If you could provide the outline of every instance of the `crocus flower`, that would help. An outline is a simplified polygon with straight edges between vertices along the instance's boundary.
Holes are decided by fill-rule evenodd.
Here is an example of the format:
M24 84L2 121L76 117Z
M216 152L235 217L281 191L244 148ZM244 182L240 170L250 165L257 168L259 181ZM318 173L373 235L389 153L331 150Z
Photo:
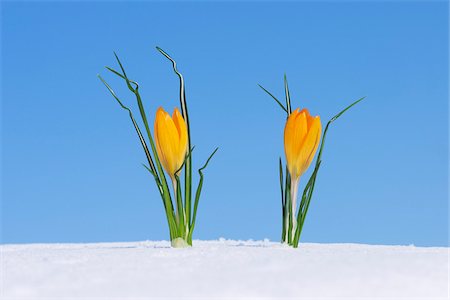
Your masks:
M172 117L161 107L157 110L156 114L154 126L155 139L158 156L165 170L174 181L175 172L182 166L187 150L188 136L186 123L182 116L177 108L175 108Z
M289 115L284 132L284 142L285 152L288 168L292 179L298 179L307 169L311 163L319 145L321 134L321 122L319 116L312 117L307 109L303 109L300 111L297 109Z
M319 145L321 134L321 122L319 116L312 117L307 109L303 109L300 111L297 109L290 114L286 123L284 133L284 143L286 159L288 168L291 178L291 188L292 222L292 235L294 234L296 226L295 214L296 216L298 184L300 177L307 169L311 163Z

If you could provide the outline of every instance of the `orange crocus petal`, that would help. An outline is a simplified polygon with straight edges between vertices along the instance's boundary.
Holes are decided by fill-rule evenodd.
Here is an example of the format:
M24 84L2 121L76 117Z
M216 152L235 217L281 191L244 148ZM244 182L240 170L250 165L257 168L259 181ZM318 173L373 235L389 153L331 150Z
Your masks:
M160 107L156 113L154 127L156 146L159 160L166 171L172 178L175 173L182 165L186 153L187 143L187 127L181 115L176 108L172 117Z
M293 150L297 161L298 159L300 154L306 137L308 132L307 121L307 116L305 112L300 112L296 117L294 123L295 124L294 128L294 132L292 137Z
M284 139L285 152L288 168L292 178L297 179L304 173L311 163L315 153L317 150L320 139L321 129L320 116L312 117L307 109L302 109L300 112L297 108L288 118L285 128Z
M311 128L309 128L308 133L303 144L299 157L301 157L299 163L298 168L300 171L300 175L304 173L307 170L311 163L318 146L320 140L321 130L321 126L320 119L318 116L315 118L311 118Z
M295 154L294 147L293 143L294 141L293 137L295 128L295 120L298 114L298 109L297 109L291 113L287 120L284 132L284 144L285 152L288 168L291 174L293 173L291 168L294 164L294 160L296 156Z
M305 108L300 111L300 112L304 112L306 114L307 120L307 127L309 131L309 128L311 128L312 123L314 119L315 118L311 116L309 112L306 108Z
M175 108L173 113L172 116L173 121L177 129L179 137L179 150L178 165L179 163L180 167L184 160L187 151L188 139L187 128L186 123L183 118L178 109L179 108Z

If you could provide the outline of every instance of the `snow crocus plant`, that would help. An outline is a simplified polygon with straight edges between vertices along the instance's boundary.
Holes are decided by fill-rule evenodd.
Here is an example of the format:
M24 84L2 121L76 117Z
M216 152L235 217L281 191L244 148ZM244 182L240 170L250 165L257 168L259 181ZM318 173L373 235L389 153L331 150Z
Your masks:
M115 56L121 70L121 73L109 67L105 68L124 80L129 90L134 94L143 124L147 135L146 140L132 112L118 97L112 89L101 76L98 76L121 107L127 111L144 150L149 165L143 165L153 177L162 200L168 224L172 247L182 247L191 246L198 205L204 180L203 172L212 157L216 153L217 147L213 152L202 167L198 170L200 176L195 196L192 195L192 152L190 130L183 75L177 70L175 61L163 50L157 47L158 51L166 57L172 64L173 69L179 79L180 85L180 97L181 113L176 107L171 116L161 107L157 110L154 123L154 136L152 135L139 90L138 83L129 79L117 55ZM172 181L168 183L164 170ZM184 168L184 177L180 178L181 173ZM184 189L182 192L182 181L184 181ZM148 140L150 148L146 145ZM170 190L170 184L172 188L172 194Z
M328 121L322 135L322 128L320 116L312 116L306 108L292 110L289 90L286 77L284 77L285 97L285 105L280 101L271 93L260 85L263 90L272 97L287 114L287 119L284 131L284 145L286 160L285 172L283 172L283 165L281 157L279 160L279 165L282 211L282 242L294 247L298 247L300 237L311 200L318 171L321 164L321 158L327 132L330 124L340 117L341 115L353 106L363 100L365 97L359 99L340 112ZM300 180L312 162L318 149L319 150L313 172L306 184L300 199L300 204L297 206L298 190Z

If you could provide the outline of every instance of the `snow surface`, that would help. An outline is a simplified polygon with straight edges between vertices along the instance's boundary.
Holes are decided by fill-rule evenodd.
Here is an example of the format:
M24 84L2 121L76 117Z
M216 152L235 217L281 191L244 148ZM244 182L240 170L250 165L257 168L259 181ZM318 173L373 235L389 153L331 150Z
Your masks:
M317 244L303 243L297 250L277 243L266 241L235 241L221 239L217 241L194 241L194 248L172 249L167 241L153 241L122 243L76 244L41 244L1 245L1 269L2 299L169 299L187 298L192 299L246 299L262 297L269 299L292 297L296 299L315 298L358 299L364 297L390 299L407 298L424 299L449 298L449 248L428 248L409 246L382 246L355 244Z

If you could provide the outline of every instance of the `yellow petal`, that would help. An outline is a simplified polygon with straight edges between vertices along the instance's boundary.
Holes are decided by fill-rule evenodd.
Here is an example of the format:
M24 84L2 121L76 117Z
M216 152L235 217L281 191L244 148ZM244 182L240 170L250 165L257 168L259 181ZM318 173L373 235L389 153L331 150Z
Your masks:
M178 163L180 167L183 162L187 151L188 138L188 135L186 123L182 116L177 108L176 107L173 113L172 118L177 130L179 138L179 142Z
M160 107L159 107L156 113L154 125L154 134L156 146L158 157L163 165L164 165L163 161L162 160L162 153L159 141L159 137L158 128L157 124L164 118L164 115L165 111Z
M305 112L300 112L296 118L295 121L294 134L292 138L293 140L293 152L294 158L292 167L292 172L295 178L301 176L301 172L300 165L303 158L301 155L304 142L305 138L307 134L307 120Z
M298 114L298 109L295 109L289 116L286 123L284 133L284 146L287 164L290 172L292 174L291 170L291 166L293 165L295 157L293 141L293 137L295 124L295 119Z
M321 133L321 123L320 118L319 116L313 117L311 127L309 130L304 142L300 156L301 158L301 165L299 166L300 172L300 176L307 170L311 163L317 150L320 141Z
M300 111L300 112L304 112L306 115L307 123L307 125L308 131L311 127L312 123L314 119L315 118L311 116L308 110L308 109L305 108Z
M170 115L161 108L159 108L156 114L155 123L155 140L156 140L158 156L164 168L171 177L175 172L181 165L179 162L179 147L180 149L179 140L179 136L178 131Z
M301 148L304 142L306 136L308 132L307 120L307 116L305 112L301 112L296 116L294 124L294 130L292 138L293 139L294 151L295 155L299 155Z
M285 131L285 151L288 168L292 176L296 178L296 177L300 176L299 171L298 165L299 155L304 139L307 133L307 121L305 112L299 112L297 108L289 117L286 124Z

